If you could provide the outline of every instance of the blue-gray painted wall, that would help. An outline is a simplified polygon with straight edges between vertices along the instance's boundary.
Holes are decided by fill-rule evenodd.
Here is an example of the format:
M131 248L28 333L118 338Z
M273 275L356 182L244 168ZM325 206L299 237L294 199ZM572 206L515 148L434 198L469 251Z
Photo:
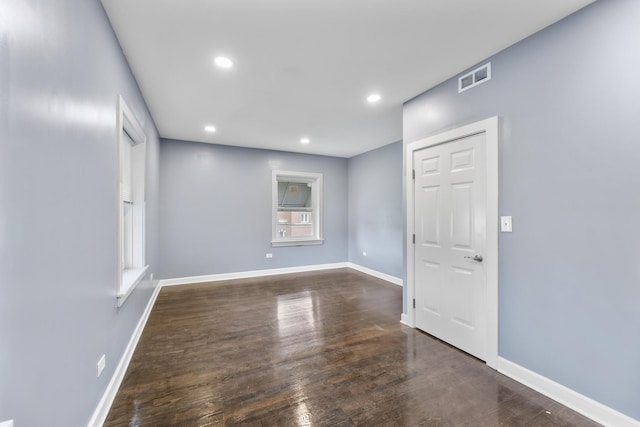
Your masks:
M158 265L158 168L159 142L155 127L99 1L59 0L2 0L0 23L0 420L15 419L15 426L86 426L150 297L155 284L145 280L119 310L116 306L116 225L117 213L116 114L118 95L122 94L142 124L148 137L147 157L147 258L153 273ZM96 378L96 363L104 352L107 365L100 378Z
M456 79L452 79L406 103L404 110L404 142L409 143L450 128L496 115L500 116L500 214L513 216L513 234L500 234L499 307L499 355L549 378L632 417L640 420L640 261L640 166L640 80L636 77L640 66L640 2L636 0L601 0L491 58L493 80L458 95Z
M348 256L350 262L399 278L404 277L403 262L403 226L404 222L402 204L402 159L403 147L400 141L348 159L348 189L349 193L348 210L349 235L348 246Z
M322 156L263 150L163 139L161 143L160 167L162 179L160 200L161 218L161 274L163 278L172 278L342 262L347 261L347 159ZM303 172L323 173L323 211L324 245L271 247L271 182L273 169ZM274 254L270 260L264 256L268 253Z
M147 172L147 257L153 273L160 273L158 259L177 259L162 272L168 277L345 261L360 262L348 254L348 208L366 204L346 188L357 181L358 170L381 164L375 153L352 159L352 173L346 160L304 155L164 141L161 154L156 130L99 1L4 0L0 22L0 358L0 420L14 418L18 425L86 425L156 284L145 280L120 310L115 307L116 203L115 117L118 93L123 94L149 136ZM501 236L500 305L500 355L529 368L634 417L640 419L640 344L635 338L640 327L637 255L640 251L638 140L640 128L640 85L633 77L640 64L638 51L640 3L635 0L610 0L600 2L493 57L493 81L458 96L453 79L406 104L404 113L406 142L496 114L501 116L501 213L514 215L514 234ZM271 168L324 172L330 179L335 212L325 213L325 245L317 247L270 248L270 225L247 222L247 229L232 227L245 239L260 239L259 245L240 245L226 229L213 243L206 213L190 212L194 224L186 224L165 196L179 194L171 185L191 184L178 201L208 209L218 195L231 197L232 206L260 209L229 221L269 217L253 188L256 179L241 180L241 167L257 167L248 174L270 183ZM189 262L190 242L177 249L169 239L184 226L206 255ZM238 189L209 194L198 178L211 181L240 179ZM185 178L164 176L162 194L158 191L160 155L164 170L194 168ZM95 377L96 361L106 352L108 365L100 378ZM364 264L392 275L398 265ZM218 165L228 174L208 173L200 162ZM270 207L270 189L259 191ZM200 205L194 198L203 194L211 199ZM159 218L159 196L167 212ZM267 250L275 255L271 261L263 258ZM218 254L221 247L235 255Z

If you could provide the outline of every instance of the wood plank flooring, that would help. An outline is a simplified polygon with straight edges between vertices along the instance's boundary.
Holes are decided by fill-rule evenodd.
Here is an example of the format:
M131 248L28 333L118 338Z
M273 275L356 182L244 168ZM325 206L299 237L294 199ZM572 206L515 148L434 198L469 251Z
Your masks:
M104 426L489 426L596 426L593 422L489 368L483 363L426 334L400 325L402 288L350 269L333 270L165 288L161 291Z

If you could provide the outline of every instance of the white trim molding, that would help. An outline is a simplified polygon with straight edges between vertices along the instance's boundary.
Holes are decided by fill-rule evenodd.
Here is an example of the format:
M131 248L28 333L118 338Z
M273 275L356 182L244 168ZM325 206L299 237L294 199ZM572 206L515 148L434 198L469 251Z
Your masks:
M149 265L143 266L145 267L134 269L127 269L122 271L122 281L120 291L117 295L117 306L121 307L125 301L135 288L142 280L146 274L149 267Z
M117 306L121 307L142 279L148 267L145 262L146 244L145 172L146 168L146 136L142 126L121 95L118 96L116 133L117 131L116 152L118 181L116 188L117 223L116 250L116 270L117 274L116 289ZM123 208L127 204L132 210L131 232L127 234L130 238L125 240L125 222L123 216ZM125 267L124 256L127 251L124 246L128 246L131 253L131 258Z
M497 369L501 373L556 401L573 410L605 426L618 427L640 427L640 420L636 420L554 381L519 365L499 356Z
M160 281L160 286L172 286L222 281L227 280L251 278L285 274L343 268L351 268L369 275L389 282L399 286L403 286L403 280L399 278L349 262L341 262L339 263L321 264L293 267L226 273L166 279Z
M393 276L356 264L347 261L347 267L351 268L369 275L386 281L399 286L403 286L403 279Z
M486 362L489 367L496 368L498 356L498 229L499 222L498 204L498 116L490 118L451 130L440 133L430 137L407 144L405 154L405 170L406 224L407 284L406 288L407 302L405 324L411 327L415 327L415 310L412 305L415 295L414 266L414 251L415 247L413 243L414 225L414 206L413 163L414 153L419 150L469 136L484 133L486 145L486 239L487 253L484 260L486 274L487 294Z
M348 263L342 261L341 263L323 264L305 266L282 268L259 270L217 274L166 279L160 281L160 286L171 286L203 283L237 279L251 278L275 275L324 270L342 268L348 267Z
M272 247L289 246L319 245L324 243L323 234L323 173L300 172L277 170L272 170L272 234L271 243ZM306 183L311 189L311 212L312 217L311 224L313 228L313 236L307 237L302 237L280 236L278 231L279 185L280 182L293 183Z
M408 319L406 314L404 313L402 313L400 323L407 326L412 327L408 322Z
M139 321L134 330L132 335L104 393L97 406L88 424L88 427L101 427L104 423L120 386L123 380L130 362L143 331L161 288L159 283L155 288Z

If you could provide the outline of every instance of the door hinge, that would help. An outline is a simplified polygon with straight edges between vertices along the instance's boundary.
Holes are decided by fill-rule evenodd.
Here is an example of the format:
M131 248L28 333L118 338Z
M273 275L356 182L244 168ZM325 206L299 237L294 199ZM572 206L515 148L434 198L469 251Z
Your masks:
M413 169L412 172L412 177L415 181L415 169Z
M415 310L416 306L416 301L417 300L413 299L413 307Z
M413 238L412 241L413 239L413 243L414 245L416 241L415 234L413 234Z

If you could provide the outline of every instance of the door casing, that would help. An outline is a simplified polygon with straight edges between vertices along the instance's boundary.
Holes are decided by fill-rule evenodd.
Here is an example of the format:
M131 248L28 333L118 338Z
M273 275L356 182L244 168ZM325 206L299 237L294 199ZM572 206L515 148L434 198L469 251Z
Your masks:
M406 315L402 318L408 326L415 328L415 310L412 305L415 297L415 282L414 271L415 247L413 243L414 227L414 195L413 164L414 152L422 149L480 133L485 133L486 153L485 161L486 181L486 254L485 261L487 292L486 308L487 312L486 342L487 346L486 364L496 370L498 358L498 235L499 231L498 196L498 116L490 118L444 132L407 144L405 152L406 178L406 184L405 188L407 224L406 249L407 257L406 288L407 302Z

